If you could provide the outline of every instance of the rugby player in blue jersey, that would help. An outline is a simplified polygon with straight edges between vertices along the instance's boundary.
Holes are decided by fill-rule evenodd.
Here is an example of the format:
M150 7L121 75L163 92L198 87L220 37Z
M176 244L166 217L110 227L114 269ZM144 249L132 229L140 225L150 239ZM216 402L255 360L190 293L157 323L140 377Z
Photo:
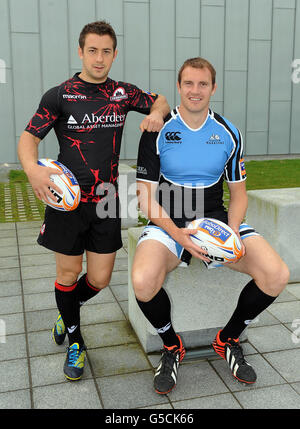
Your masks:
M163 341L163 354L154 378L154 386L157 393L166 394L176 385L178 365L186 353L181 338L173 329L171 318L171 304L163 285L166 275L181 263L188 264L192 256L201 259L208 267L212 266L201 249L192 242L189 235L196 231L186 229L187 224L195 218L208 217L220 220L228 224L240 237L243 245L243 256L237 263L226 265L230 269L250 275L251 280L242 290L232 316L224 328L218 332L212 344L215 351L227 362L234 377L245 383L255 383L257 376L251 365L245 360L239 338L246 326L246 321L252 320L270 305L283 290L288 281L289 271L286 265L266 240L251 227L243 223L247 208L246 173L243 158L243 142L239 130L225 118L209 109L210 98L216 92L215 69L209 62L201 58L193 58L185 61L178 74L177 88L180 95L180 104L166 117L164 126L159 133L144 132L140 140L137 171L137 182L140 208L150 220L138 242L132 269L132 279L137 302L145 316L155 328ZM227 182L230 195L228 211L223 206L223 179ZM256 255L265 255L261 259Z

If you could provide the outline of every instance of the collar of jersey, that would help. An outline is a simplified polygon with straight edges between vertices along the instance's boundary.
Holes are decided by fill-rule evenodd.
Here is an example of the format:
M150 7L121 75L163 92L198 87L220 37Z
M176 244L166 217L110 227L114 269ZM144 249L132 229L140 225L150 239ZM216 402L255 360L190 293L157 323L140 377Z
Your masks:
M183 119L180 114L179 110L179 106L176 106L172 113L173 118L175 119L179 118L180 120L190 131L197 132L203 128L205 127L209 118L213 118L213 112L209 109L206 119L200 127L196 129L191 128Z

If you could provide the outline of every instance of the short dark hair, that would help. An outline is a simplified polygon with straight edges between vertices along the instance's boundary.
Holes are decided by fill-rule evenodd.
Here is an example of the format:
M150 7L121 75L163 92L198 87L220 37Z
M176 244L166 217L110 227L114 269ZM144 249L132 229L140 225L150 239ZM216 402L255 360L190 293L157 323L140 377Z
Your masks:
M98 21L90 23L89 23L84 26L80 34L79 39L79 45L82 50L83 50L85 42L86 35L91 33L100 35L108 35L112 38L113 42L113 48L115 51L117 44L117 38L115 32L110 24L105 21Z
M180 86L182 73L185 68L189 66L190 67L202 69L203 68L207 68L210 70L212 78L212 82L213 86L215 84L216 76L216 72L214 68L210 62L203 58L199 57L194 57L196 58L191 58L186 60L181 67L178 73L178 82Z

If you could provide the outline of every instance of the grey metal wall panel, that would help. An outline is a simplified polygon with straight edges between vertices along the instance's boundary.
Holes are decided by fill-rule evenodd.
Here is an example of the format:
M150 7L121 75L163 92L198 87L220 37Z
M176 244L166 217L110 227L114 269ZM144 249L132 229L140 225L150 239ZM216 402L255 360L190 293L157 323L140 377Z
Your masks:
M270 61L271 44L269 41L251 40L249 44L248 84L247 103L247 131L268 131L269 109Z
M272 34L272 0L250 0L250 14L249 37L251 41L251 39L262 40L271 40Z
M293 58L294 25L294 11L289 9L274 9L272 46L271 77L271 89L270 100L285 101L291 100L291 58Z
M13 63L17 65L13 70L14 100L15 110L16 136L20 136L32 115L36 110L39 103L42 91L40 51L40 42L38 34L28 33L12 33L12 49Z
M239 128L245 139L246 121L246 110L247 88L247 73L243 71L225 71L224 92L224 116L228 118Z
M117 35L124 35L123 10L123 0L96 0L96 20L105 20L110 23L113 27Z
M125 54L124 71L125 69L124 79L129 82L135 84L142 89L148 90L150 81L150 59L149 36L149 5L146 3L124 3L124 48ZM125 146L125 158L136 158L137 154L138 143L140 138L140 132L138 127L143 118L140 114L134 112L130 112L127 119L124 133L126 145Z
M246 154L253 155L283 153L300 153L300 83L292 82L292 61L300 57L300 0L103 0L0 0L0 99L4 101L0 109L0 121L1 139L0 162L17 162L16 141L36 109L42 95L49 88L65 80L81 69L81 63L77 51L79 33L86 23L103 18L112 24L118 37L118 56L109 75L114 79L131 82L146 90L162 93L167 96L171 107L180 102L176 87L177 73L184 60L193 56L200 55L211 61L216 68L218 89L212 100L211 107L231 120L244 134ZM143 118L141 114L129 113L122 145L121 158L135 158L140 134L138 127ZM40 147L42 156L56 156L57 144L54 133L50 132Z
M269 135L268 154L279 154L288 153L289 149L290 133L290 110L291 106L289 101L272 101L270 104L270 128Z
M212 63L217 71L217 80L218 88L214 97L214 101L223 101L223 83L224 61L224 52L225 40L224 36L225 32L225 14L224 7L216 6L203 6L201 10L201 33L200 37L201 45L200 51L202 56ZM205 4L212 3L216 3L205 1Z
M7 69L6 74L6 84L0 84L0 128L1 132L0 145L0 153L5 156L2 162L15 162L16 157L15 134L15 127L14 120L15 114L14 109L13 90L13 86L12 71Z
M175 0L164 0L163 2L160 0L152 0L150 4L150 49L151 69L163 69L167 70L174 69L175 65Z
M21 0L23 1L15 0L9 0L10 8L11 31L16 32L39 32L39 4L38 0Z
M295 74L294 79L298 80L298 84L293 82L292 87L292 103L291 126L291 136L290 153L300 153L300 145L299 141L300 131L300 120L299 122L300 114L300 5L298 0L295 18L295 28L294 51L293 58L298 59L298 67L292 68L291 73Z
M184 1L180 0L176 0L176 37L199 37L200 33L199 29L200 17L201 2L198 0L186 0Z
M69 76L69 54L68 31L68 19L67 0L52 0L50 1L46 1L40 11L40 18L41 30L40 34L41 52L42 77L43 91L45 92L50 88L57 85L66 80Z
M85 24L95 21L96 17L96 9L95 0L85 0L84 2L81 0L68 0L68 8L69 30L69 38L70 60L71 68L79 71L81 68L81 62L78 56L78 41L79 35L81 31Z
M11 54L10 31L9 8L8 0L0 0L0 38L1 44L0 53L1 51L0 58L4 61L7 68L11 68Z
M248 62L248 30L249 4L248 0L226 0L225 43L225 70L247 71Z

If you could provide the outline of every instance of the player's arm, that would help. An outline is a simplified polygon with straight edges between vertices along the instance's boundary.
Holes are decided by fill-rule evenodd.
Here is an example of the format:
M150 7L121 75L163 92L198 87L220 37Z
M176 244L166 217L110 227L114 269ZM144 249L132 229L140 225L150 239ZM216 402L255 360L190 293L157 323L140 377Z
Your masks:
M158 184L154 182L152 182L137 180L137 193L140 210L145 214L148 219L168 233L174 240L180 244L195 257L210 262L205 256L205 252L192 242L189 236L198 230L177 227L161 205L156 201L156 196Z
M230 195L229 199L228 214L228 224L238 236L240 239L239 230L240 224L242 223L247 211L248 203L248 198L246 190L246 185L245 180L241 182L237 182L227 183ZM241 238L240 240L242 245L243 245ZM244 254L245 248L243 252Z
M62 174L58 170L53 168L40 166L37 164L38 158L38 146L41 140L32 134L24 130L20 137L18 145L18 157L32 187L37 197L41 200L47 201L47 196L55 202L52 194L49 189L50 186L57 191L61 192L60 188L53 183L50 178L50 174Z
M62 191L51 181L50 176L52 174L60 174L59 170L47 167L40 166L37 164L38 158L38 147L40 142L48 133L53 127L58 118L60 111L58 100L59 87L54 87L47 91L43 96L36 112L27 125L19 140L18 147L18 153L19 159L24 170L27 175L29 180L36 195L40 199L46 201L48 195L54 202L55 200L49 189L49 185L58 192Z
M162 95L158 95L157 99L155 100L150 109L150 114L146 116L143 120L140 125L140 131L159 132L164 124L164 119L169 112L170 112L170 108L168 103L166 97Z

